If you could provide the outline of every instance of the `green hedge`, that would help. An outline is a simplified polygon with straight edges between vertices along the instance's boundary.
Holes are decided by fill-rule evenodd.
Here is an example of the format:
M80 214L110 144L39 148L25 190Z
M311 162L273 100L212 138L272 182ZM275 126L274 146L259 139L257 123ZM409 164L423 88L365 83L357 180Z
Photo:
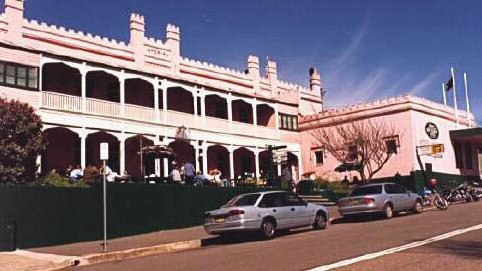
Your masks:
M9 233L5 225L13 220L18 222L18 248L28 248L91 240L98 240L102 238L102 189L99 184L88 188L28 187L24 186L0 187L0 250L5 250L9 248ZM203 212L219 207L238 194L261 191L254 187L221 188L215 187L197 187L177 185L112 184L108 184L108 237L111 238L167 229L186 227L203 224Z

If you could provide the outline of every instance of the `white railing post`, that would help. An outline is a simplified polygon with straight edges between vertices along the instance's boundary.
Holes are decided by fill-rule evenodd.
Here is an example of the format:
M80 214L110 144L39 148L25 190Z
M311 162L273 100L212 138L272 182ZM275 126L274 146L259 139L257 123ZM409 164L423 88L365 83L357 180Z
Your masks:
M235 147L231 146L228 148L229 154L230 171L230 179L233 180L235 179L234 164L234 148Z

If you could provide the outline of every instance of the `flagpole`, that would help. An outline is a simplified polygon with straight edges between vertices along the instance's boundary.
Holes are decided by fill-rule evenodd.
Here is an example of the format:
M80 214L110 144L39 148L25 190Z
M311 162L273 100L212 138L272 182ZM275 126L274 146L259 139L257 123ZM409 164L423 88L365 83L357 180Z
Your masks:
M453 96L455 112L456 126L457 128L459 125L458 111L457 102L456 85L455 77L454 73L454 69L455 68L451 67L451 72L453 84L453 88L454 92Z
M470 110L469 100L468 95L468 88L467 79L467 75L468 74L464 73L464 81L466 101L467 118L468 126L471 127Z
M442 87L443 99L445 108L447 108L446 93L444 92L446 92L445 88L445 84L443 83L442 82Z

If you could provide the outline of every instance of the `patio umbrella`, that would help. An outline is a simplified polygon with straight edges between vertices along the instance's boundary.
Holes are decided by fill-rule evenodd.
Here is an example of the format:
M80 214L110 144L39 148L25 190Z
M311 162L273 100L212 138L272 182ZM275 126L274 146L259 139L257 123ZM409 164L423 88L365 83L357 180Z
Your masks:
M354 171L358 171L362 169L362 162L357 162L349 163L345 162L340 164L336 167L335 167L334 171L339 172Z
M163 145L155 145L151 146L146 146L142 148L142 154L150 157L159 158L168 158L176 156L175 155L173 149L167 146Z

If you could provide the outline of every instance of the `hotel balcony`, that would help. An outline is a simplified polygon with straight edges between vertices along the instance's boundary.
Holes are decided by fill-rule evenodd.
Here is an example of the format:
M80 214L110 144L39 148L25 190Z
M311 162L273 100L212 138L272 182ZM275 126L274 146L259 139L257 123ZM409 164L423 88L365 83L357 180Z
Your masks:
M279 131L274 127L269 127L247 123L208 116L201 116L173 110L156 109L143 106L128 104L124 104L92 98L84 98L76 96L53 92L41 91L42 99L41 108L83 114L111 118L129 120L176 127L183 126L193 129L205 130L213 132L255 136L270 139L279 139Z

